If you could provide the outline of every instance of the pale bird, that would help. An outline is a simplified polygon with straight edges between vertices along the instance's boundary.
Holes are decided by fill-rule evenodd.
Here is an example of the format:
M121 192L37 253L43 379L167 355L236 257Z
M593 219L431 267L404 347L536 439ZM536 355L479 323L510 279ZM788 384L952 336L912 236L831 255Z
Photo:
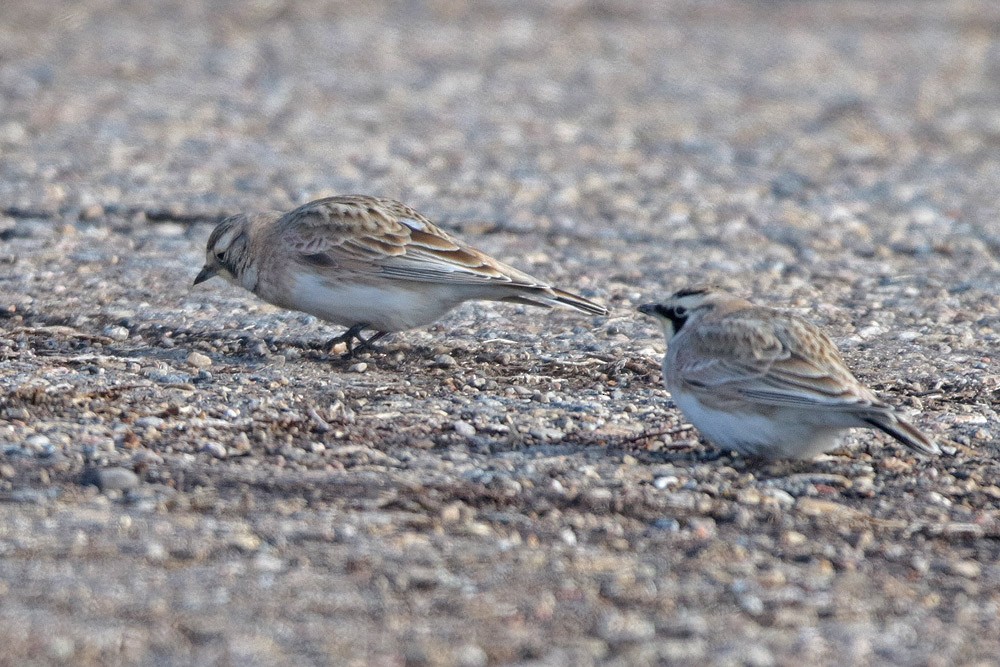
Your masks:
M668 343L662 369L666 386L685 417L710 441L720 448L767 459L806 459L835 448L844 430L855 427L880 429L919 454L934 455L941 453L936 444L853 376L832 340L815 325L795 315L760 306L713 288L679 290L664 302L641 305L638 310L659 320Z
M608 309L581 296L557 288L501 262L469 246L432 224L426 217L397 201L358 195L346 195L315 200L284 214L274 212L235 215L220 222L208 239L205 265L194 281L195 285L218 275L250 291L270 304L307 313L348 329L329 344L345 343L350 355L355 339L364 347L385 335L430 324L463 302L471 300L505 301L543 307L566 306L591 315L606 315ZM376 332L366 339L360 335L365 329Z

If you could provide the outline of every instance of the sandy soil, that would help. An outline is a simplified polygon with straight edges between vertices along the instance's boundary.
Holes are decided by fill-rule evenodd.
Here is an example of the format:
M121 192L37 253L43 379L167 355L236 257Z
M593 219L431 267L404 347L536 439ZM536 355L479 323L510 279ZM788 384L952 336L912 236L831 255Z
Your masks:
M990 663L1000 654L1000 415L1000 112L1000 9L994 2L685 2L427 3L361 10L364 3L4 0L0 10L0 664L13 664L737 665ZM302 314L279 311L218 280L192 288L212 223L230 212L291 206L324 195L349 191L398 197L496 257L608 304L608 319L489 304L467 305L432 327L396 336L381 351L347 363L329 357L322 344L338 331ZM756 466L729 456L712 463L658 381L662 337L633 307L678 287L705 280L806 315L830 330L857 373L947 447L939 460L919 460L879 435L857 431L842 449L811 463Z

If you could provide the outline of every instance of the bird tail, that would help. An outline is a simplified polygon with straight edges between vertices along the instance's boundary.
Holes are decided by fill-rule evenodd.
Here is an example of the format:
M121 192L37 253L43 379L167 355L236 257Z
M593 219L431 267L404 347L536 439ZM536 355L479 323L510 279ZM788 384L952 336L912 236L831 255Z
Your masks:
M551 288L556 301L561 304L582 312L594 315L607 316L609 311L603 306L581 296L570 292L555 288Z
M890 411L868 414L862 418L864 422L888 434L907 447L916 452L926 455L939 455L941 451L938 445L916 427L900 416Z
M587 314L607 316L609 311L604 307L583 297L570 292L554 288L540 287L542 288L533 288L529 291L522 288L515 294L504 296L499 300L540 307L549 308L555 305L565 306Z

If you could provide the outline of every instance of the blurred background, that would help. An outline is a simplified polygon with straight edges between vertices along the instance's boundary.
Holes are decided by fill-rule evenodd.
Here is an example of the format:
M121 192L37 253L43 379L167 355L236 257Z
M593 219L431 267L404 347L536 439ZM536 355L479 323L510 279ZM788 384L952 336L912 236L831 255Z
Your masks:
M6 0L0 8L0 199L8 207L69 215L144 209L198 215L268 206L283 208L329 193L363 192L400 198L443 220L479 218L520 229L578 229L589 235L616 236L621 228L684 227L699 216L746 215L838 240L829 222L872 245L899 244L928 253L950 233L975 236L996 250L1000 69L997 41L1000 9L991 1L909 2L745 2L724 0L635 3L622 1L361 3L296 0L130 2L105 0L38 2Z

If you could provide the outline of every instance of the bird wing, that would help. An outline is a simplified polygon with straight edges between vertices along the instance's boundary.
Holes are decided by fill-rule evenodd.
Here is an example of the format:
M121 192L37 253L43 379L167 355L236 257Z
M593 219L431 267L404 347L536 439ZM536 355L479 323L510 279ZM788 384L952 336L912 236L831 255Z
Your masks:
M768 309L752 308L710 321L704 321L693 331L687 354L678 356L678 373L680 381L699 394L781 407L822 407L826 409L855 409L860 406L883 405L872 393L857 381L847 368L832 341L819 329L805 320Z
M302 263L339 272L377 273L387 278L412 281L461 285L503 284L508 286L547 289L547 285L468 246L444 232L419 213L399 202L360 195L332 197L311 202L288 213L279 224L284 242L295 252Z

